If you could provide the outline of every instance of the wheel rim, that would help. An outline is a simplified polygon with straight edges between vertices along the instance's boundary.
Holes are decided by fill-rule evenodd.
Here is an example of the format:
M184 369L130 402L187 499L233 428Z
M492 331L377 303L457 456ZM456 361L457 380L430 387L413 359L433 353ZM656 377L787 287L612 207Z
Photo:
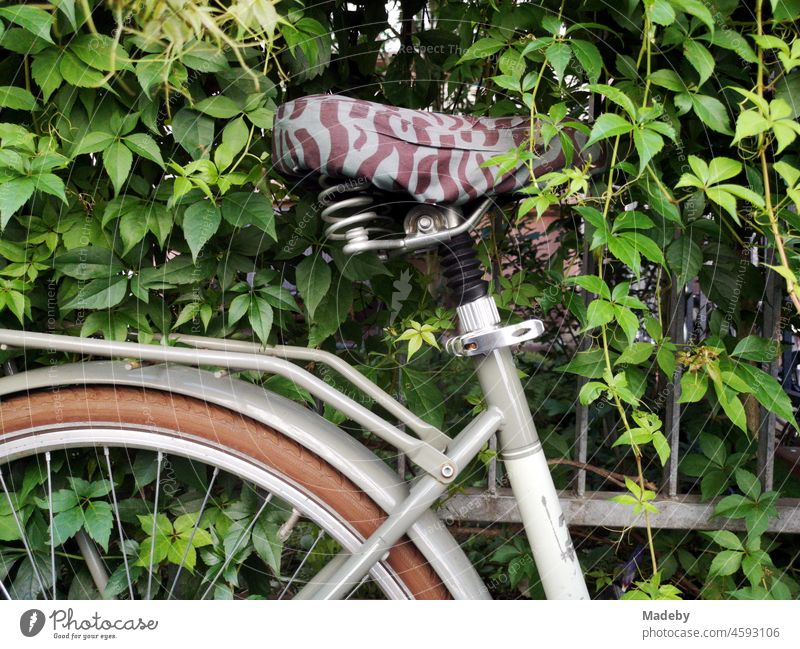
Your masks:
M273 498L290 506L304 518L312 522L347 552L354 552L363 541L363 537L321 500L287 477L251 458L229 448L189 434L148 426L72 422L68 424L41 426L12 432L0 437L0 471L18 460L44 455L47 459L49 472L49 453L81 449L94 449L100 462L110 449L132 449L159 453L158 475L160 479L162 456L176 456L214 468L252 485L264 494L262 508L253 519L253 524ZM410 592L387 563L380 562L372 568L369 576L388 599L410 599ZM316 541L284 587L279 599L296 583L295 578L315 546ZM53 580L38 574L43 595L53 595ZM11 505L8 486L3 482L0 497ZM22 528L23 544L33 565L33 570L37 571ZM0 579L0 596L11 598L6 586ZM169 592L171 597L183 566L182 564ZM155 509L157 514L159 486L157 481ZM203 594L204 599L214 586L211 582ZM51 500L49 511L51 531L53 511ZM149 593L153 567L151 563L148 580ZM117 508L114 531L119 523L119 512ZM116 495L112 487L113 505L116 509ZM128 564L125 558L125 569L131 582ZM351 591L351 595L361 586L361 582ZM238 551L234 546L231 557Z

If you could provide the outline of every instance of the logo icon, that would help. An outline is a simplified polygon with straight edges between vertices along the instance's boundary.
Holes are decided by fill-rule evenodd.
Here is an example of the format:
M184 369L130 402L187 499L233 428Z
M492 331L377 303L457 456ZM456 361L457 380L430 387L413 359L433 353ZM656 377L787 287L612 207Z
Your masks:
M20 630L25 637L33 637L40 633L44 626L45 622L45 616L43 612L37 609L31 609L24 612L20 619Z

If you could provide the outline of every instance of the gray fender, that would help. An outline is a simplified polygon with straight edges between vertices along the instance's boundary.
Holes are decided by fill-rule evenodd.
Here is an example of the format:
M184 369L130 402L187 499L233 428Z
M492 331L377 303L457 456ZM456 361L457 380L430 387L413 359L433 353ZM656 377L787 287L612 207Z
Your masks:
M98 361L45 367L0 378L0 397L35 389L81 385L126 385L159 390L201 399L226 408L258 421L282 433L332 465L372 498L385 512L391 512L408 494L408 487L387 465L377 460L374 454L348 434L312 411L286 398L249 383L231 377L180 365L149 365L132 369L123 362ZM455 599L486 599L490 597L486 587L451 534L433 512L429 510L408 531L408 536L441 578Z

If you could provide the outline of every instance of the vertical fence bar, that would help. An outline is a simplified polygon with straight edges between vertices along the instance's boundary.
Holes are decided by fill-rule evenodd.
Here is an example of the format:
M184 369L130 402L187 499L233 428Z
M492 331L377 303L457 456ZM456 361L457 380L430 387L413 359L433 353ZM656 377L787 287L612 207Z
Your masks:
M682 374L682 367L678 364L669 384L665 386L666 394L664 428L670 447L670 456L664 469L664 479L667 495L673 497L677 496L680 434L680 406L679 401L681 394L680 382ZM687 299L685 292L679 285L677 277L673 277L669 303L669 325L667 329L672 342L679 345L685 342Z
M577 400L576 405L576 460L584 465L588 458L588 440L589 412L588 407L581 404ZM589 249L589 245L587 241L583 248L581 275L594 274L595 270L594 257ZM586 469L576 469L575 487L577 496L584 497L586 490ZM584 336L580 344L580 350L587 349L591 342L588 336ZM578 377L576 396L588 380L584 377ZM584 300L587 305L590 300L588 293L584 293Z
M776 414L761 407L759 421L757 462L758 474L765 491L773 489L774 484ZM782 296L781 283L777 279L777 274L773 271L766 268L767 278L763 302L763 321L762 336L780 343L782 339L781 324L781 316ZM763 369L777 379L778 373L778 362L777 360L764 364ZM773 251L771 250L765 263L772 263Z

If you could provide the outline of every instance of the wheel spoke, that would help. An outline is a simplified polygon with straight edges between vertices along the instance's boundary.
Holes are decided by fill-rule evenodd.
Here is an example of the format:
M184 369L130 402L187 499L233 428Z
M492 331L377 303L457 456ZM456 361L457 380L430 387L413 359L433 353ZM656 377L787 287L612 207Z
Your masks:
M325 533L321 528L318 533L317 537L312 545L281 592L278 598L280 600L282 599L298 575L310 555L321 540Z
M104 450L111 489L112 502L116 519L121 550L127 579L129 592L131 600L135 599L127 554L124 543L124 536L123 531L113 477L110 455L108 447L104 447Z
M0 485L4 492L14 519L21 536L21 539L29 560L31 563L34 574L43 594L47 592L37 566L32 552L28 543L26 534L11 498L4 479L2 469L0 469Z
M50 544L51 548L51 573L52 595L53 600L57 600L56 581L55 546L53 535L54 526L53 525L53 511L51 455L48 450L45 455L47 470L47 485L48 493Z
M369 573L362 578L344 599L349 600L367 580L369 577Z
M160 486L160 482L161 466L163 457L163 453L159 449L157 457L157 467L153 518L153 522L151 539L151 547L149 560L146 599L151 600L151 595L152 579L157 527L158 505Z
M219 468L215 467L202 503L194 526L174 579L168 595L167 599L171 599L175 588L177 584L183 567L196 533L199 527L202 516L204 512L212 490L214 483L219 472Z
M208 587L200 598L204 600L220 577L233 559L241 544L255 524L272 498L272 494L268 494L258 511L246 529L241 534L237 540L236 544Z

